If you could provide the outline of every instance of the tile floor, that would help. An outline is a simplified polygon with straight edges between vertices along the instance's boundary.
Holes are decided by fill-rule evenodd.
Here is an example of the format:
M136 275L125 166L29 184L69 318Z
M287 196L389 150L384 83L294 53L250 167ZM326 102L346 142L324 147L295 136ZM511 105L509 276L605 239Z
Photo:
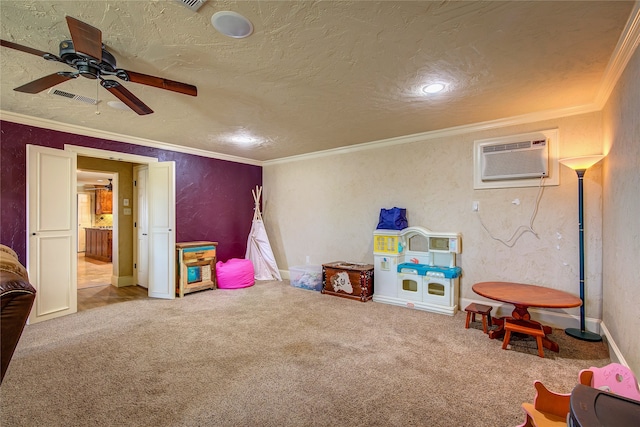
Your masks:
M140 299L148 298L148 294L147 289L139 286L116 287L111 285L112 263L100 261L84 257L84 253L78 253L78 311L82 311L111 304Z
M78 253L78 289L88 288L98 286L110 285L113 266L112 263L96 260L84 257L84 253Z

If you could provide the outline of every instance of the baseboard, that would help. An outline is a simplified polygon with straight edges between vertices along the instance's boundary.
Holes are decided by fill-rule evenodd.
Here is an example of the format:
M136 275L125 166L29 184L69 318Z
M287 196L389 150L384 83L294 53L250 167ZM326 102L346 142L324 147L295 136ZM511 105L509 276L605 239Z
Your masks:
M118 287L122 287L131 286L135 284L134 277L132 276L120 276L112 275L111 278L111 284L114 286Z
M535 320L554 328L562 329L579 327L580 323L579 316L570 315L566 313L535 308L530 308L529 311ZM485 305L489 305L493 307L492 316L497 317L509 316L513 310L513 305L509 304L503 304L491 301L460 298L460 308L463 310L469 303L477 303ZM587 317L585 320L585 326L588 331L601 334L601 320Z
M609 331L606 326L604 322L601 322L601 328L602 334L606 340L609 350L610 357L612 361L623 365L629 367L623 355Z
M631 369L627 362L608 329L603 321L601 324L602 335L604 336L604 339L608 346L609 352L610 357L612 361L620 364L630 369ZM640 379L638 382L638 386L640 389Z

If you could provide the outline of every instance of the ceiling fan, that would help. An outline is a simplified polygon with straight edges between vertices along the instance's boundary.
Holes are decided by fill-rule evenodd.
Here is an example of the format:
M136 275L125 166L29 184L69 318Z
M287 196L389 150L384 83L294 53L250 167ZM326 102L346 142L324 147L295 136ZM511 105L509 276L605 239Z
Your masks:
M114 76L125 81L129 81L197 97L197 88L192 85L117 68L115 56L108 52L102 42L102 34L100 30L70 16L65 16L72 40L64 40L59 44L60 51L59 56L5 40L0 40L0 45L42 57L47 60L65 63L77 71L72 72L62 71L37 79L14 89L20 92L35 94L50 88L65 81L81 76L91 79L99 79L101 85L139 115L150 114L154 111L117 81L103 78L107 76Z
M110 178L108 179L109 183L105 186L92 186L94 187L85 186L84 190L90 191L101 190L106 190L110 192L113 190L112 178Z

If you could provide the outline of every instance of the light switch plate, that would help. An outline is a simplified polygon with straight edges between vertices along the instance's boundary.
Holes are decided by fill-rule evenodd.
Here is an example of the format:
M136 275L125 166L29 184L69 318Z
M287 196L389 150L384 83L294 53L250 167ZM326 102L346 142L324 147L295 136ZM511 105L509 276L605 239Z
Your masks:
M132 212L131 208L124 208L124 215L131 215L132 213Z
M123 206L129 206L129 199L123 199Z

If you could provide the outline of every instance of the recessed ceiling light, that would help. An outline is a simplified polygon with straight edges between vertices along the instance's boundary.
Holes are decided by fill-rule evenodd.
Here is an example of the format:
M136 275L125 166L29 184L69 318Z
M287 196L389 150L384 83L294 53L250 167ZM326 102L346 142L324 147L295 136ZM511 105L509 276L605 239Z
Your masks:
M215 29L224 35L234 38L245 38L252 34L253 30L253 25L248 19L238 13L230 11L221 11L215 13L211 18L211 22Z
M445 88L445 85L441 83L434 83L423 87L423 92L427 93L428 94L432 94L437 93L441 91Z

